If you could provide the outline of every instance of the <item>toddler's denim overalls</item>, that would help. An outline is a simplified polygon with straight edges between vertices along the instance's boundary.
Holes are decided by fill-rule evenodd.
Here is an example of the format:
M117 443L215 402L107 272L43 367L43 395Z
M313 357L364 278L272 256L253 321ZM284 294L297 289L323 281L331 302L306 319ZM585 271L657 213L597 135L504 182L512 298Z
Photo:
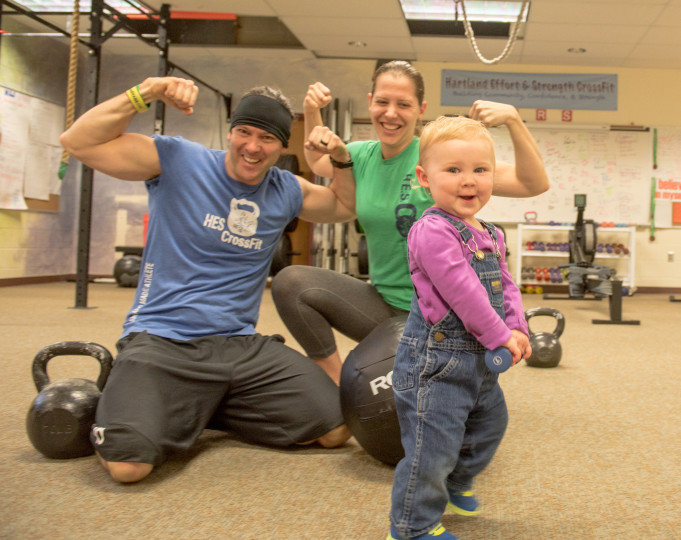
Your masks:
M460 318L451 310L434 326L426 322L420 311L415 293L397 352L392 379L405 456L396 467L392 498L391 521L402 537L424 534L439 523L449 498L448 491L452 493L469 490L475 477L488 465L504 435L508 420L506 403L496 374L487 368L484 359L485 348L473 335L467 332ZM503 292L501 288L501 272L496 253L484 252L484 260L478 260L473 254L470 263L486 289L492 305L500 316L505 319ZM426 212L439 215L451 222L460 233L464 244L472 240L472 235L463 222L454 220L442 212L433 209ZM497 230L483 223L495 240Z

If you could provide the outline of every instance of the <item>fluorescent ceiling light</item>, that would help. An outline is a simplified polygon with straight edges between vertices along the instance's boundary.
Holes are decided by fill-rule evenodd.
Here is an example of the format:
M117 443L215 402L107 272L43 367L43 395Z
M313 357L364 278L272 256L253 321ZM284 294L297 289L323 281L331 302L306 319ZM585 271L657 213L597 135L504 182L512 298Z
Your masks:
M74 4L74 0L15 0L17 3L34 12L73 13ZM126 0L107 0L106 3L112 8L124 14L147 12L150 11L134 0L124 1ZM89 13L91 9L91 0L81 0L79 3L80 12Z
M405 17L408 20L452 21L456 19L456 13L459 12L459 20L461 20L461 8L456 6L455 0L400 0ZM522 6L522 2L484 1L466 0L465 4L467 16L470 21L497 22L511 23L516 22ZM527 11L526 11L521 22L526 22Z

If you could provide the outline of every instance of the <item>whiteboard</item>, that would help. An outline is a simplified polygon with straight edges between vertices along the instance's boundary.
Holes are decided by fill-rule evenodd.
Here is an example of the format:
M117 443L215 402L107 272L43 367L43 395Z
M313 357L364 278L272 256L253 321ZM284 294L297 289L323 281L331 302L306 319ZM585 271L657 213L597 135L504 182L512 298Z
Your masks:
M493 197L480 214L485 220L505 222L523 222L525 212L537 212L537 222L575 222L574 193L586 193L587 199L586 218L599 222L605 221L620 224L648 224L650 215L651 179L653 172L653 148L651 132L618 131L601 130L595 131L533 129L532 133L539 147L551 185L550 189L540 196L523 199ZM514 162L513 148L507 128L492 128L491 132L495 140L497 161Z

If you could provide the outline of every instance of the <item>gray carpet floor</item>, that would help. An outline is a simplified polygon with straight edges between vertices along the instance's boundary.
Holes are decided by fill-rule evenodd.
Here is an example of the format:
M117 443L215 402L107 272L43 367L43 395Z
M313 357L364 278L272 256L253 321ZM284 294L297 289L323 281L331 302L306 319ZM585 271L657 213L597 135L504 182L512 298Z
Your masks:
M393 469L371 457L353 439L340 449L327 450L316 447L277 449L250 445L227 433L206 430L192 450L175 456L141 483L120 486L110 480L92 456L71 460L49 460L37 452L26 438L25 417L36 392L31 376L32 357L45 345L64 340L95 341L112 351L134 291L103 282L89 285L88 309L73 309L76 288L72 282L0 288L0 335L3 345L0 360L0 538L7 539L282 539L341 539L380 540L385 538ZM562 362L554 369L531 368L523 362L501 376L510 414L509 429L493 463L477 480L476 491L486 510L474 519L445 514L443 524L461 539L681 539L681 361L678 342L681 331L681 304L669 302L667 295L637 295L623 299L623 318L640 320L640 326L592 324L592 319L609 319L608 302L551 300L538 295L524 295L525 308L544 306L557 308L566 316ZM47 367L51 380L74 377L97 378L97 362L84 357L54 358ZM298 348L281 323L266 290L259 331L285 335L289 344ZM553 317L537 317L531 321L534 332L553 330ZM355 343L339 336L339 345L345 357Z

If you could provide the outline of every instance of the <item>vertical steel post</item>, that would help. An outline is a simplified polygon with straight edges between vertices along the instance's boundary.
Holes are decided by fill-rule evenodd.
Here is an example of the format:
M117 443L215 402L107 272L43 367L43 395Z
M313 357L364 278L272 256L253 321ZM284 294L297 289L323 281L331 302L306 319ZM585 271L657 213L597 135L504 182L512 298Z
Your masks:
M89 263L91 228L93 176L93 169L82 164L79 212L76 276L76 285L75 308L88 308ZM90 17L91 33L90 43L91 47L88 51L88 64L87 84L88 92L86 102L86 110L94 107L98 101L99 79L101 60L102 22L103 0L92 0Z
M157 74L160 78L168 75L168 52L169 48L168 31L168 27L170 23L170 4L162 4L160 12L160 17L157 29L157 44L159 48L159 60ZM164 134L165 109L165 103L158 99L155 104L154 134Z

